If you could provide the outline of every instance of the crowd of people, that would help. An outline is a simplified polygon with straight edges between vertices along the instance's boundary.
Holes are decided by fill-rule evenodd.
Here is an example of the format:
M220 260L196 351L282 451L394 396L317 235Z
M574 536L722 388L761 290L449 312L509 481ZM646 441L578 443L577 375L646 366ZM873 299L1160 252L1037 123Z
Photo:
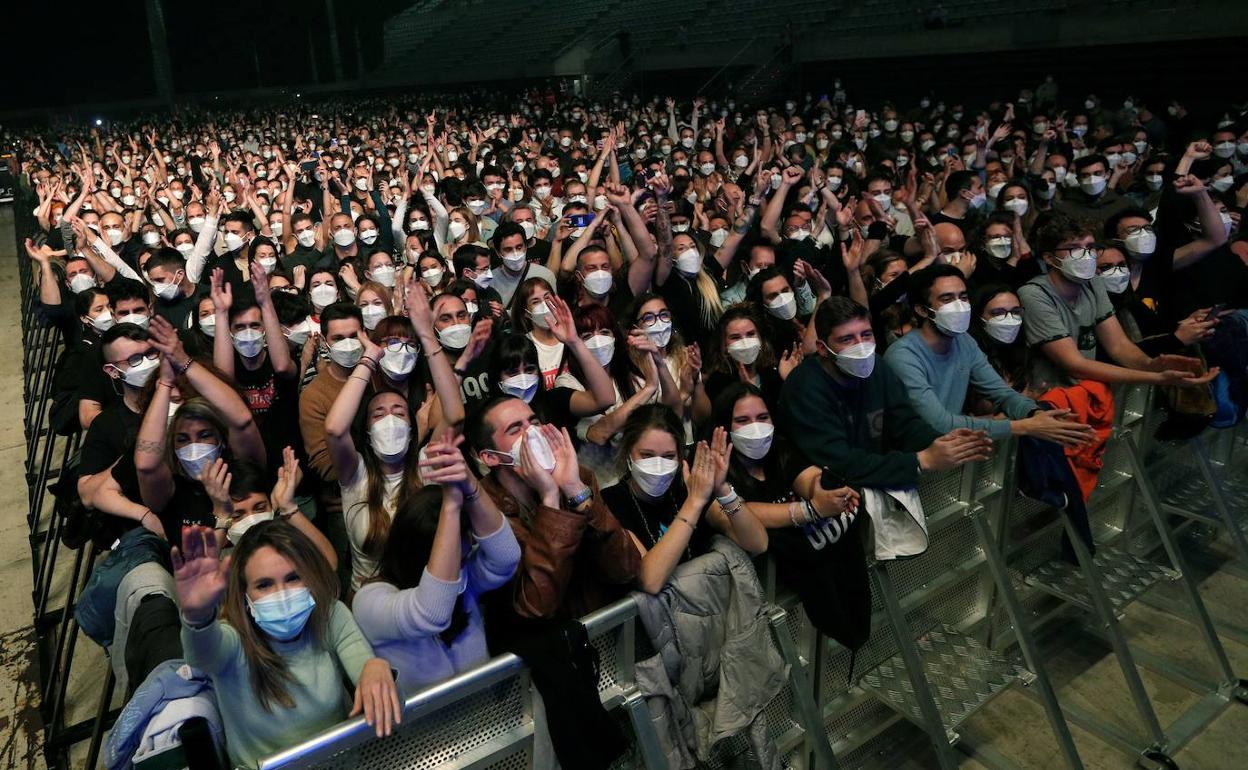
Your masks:
M833 100L797 95L773 105L621 96L599 101L552 93L346 101L274 111L191 114L25 134L14 147L39 226L25 244L37 274L36 318L58 327L65 345L53 383L53 428L62 435L83 431L77 494L115 554L142 542L164 566L147 596L126 610L125 678L134 691L184 659L213 689L231 762L246 766L359 712L384 736L400 722L400 699L635 591L661 596L680 566L727 542L753 557L771 550L817 626L854 647L870 632L865 560L919 554L928 546L918 478L990 458L997 442L1015 435L1086 503L1114 416L1113 384L1160 385L1172 436L1236 423L1248 403L1248 245L1239 228L1248 196L1248 118L1236 114L1199 126L1180 104L1109 103L1094 95L1060 106L1026 92L1007 104L851 104L837 83Z

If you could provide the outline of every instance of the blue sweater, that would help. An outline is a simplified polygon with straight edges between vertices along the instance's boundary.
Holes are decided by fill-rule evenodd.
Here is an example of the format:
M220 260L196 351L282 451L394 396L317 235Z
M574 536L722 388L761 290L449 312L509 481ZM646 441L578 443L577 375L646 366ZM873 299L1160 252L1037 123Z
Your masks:
M985 430L993 440L1005 439L1011 435L1009 420L965 416L962 412L970 386L1011 419L1023 419L1038 405L1010 388L992 367L974 339L968 334L953 335L949 353L943 355L935 354L923 339L919 330L915 328L890 346L884 356L885 363L903 383L910 402L924 420L942 434L958 428Z
M355 596L352 607L361 630L377 652L397 673L397 682L404 699L424 687L441 681L487 660L488 653L478 597L485 592L506 584L512 576L520 557L520 548L511 527L505 521L498 531L477 540L477 545L463 561L459 580L451 582L438 579L425 570L417 587L401 590L392 584L379 581L366 583ZM450 624L456 600L462 591L464 608L469 618L467 627L447 646L439 636Z

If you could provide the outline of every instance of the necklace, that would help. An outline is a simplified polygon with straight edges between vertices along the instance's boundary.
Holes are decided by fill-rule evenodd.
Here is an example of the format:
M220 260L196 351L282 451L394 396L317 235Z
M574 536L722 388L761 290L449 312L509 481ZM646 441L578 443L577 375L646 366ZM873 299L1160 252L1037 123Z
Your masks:
M660 522L658 536L656 537L650 525L648 518L641 509L632 488L628 486L629 497L640 520L650 540L648 550L656 546L659 538L665 534L668 527ZM673 521L678 514L675 503L666 492L662 498L671 504ZM686 558L692 558L692 553L687 543L685 550Z

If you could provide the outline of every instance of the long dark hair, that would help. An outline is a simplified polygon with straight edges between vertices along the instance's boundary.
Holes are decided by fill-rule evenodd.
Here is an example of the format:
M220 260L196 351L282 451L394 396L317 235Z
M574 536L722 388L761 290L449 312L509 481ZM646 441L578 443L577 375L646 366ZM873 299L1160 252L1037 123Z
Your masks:
M730 434L733 428L732 420L736 404L744 397L753 396L766 402L761 390L752 384L736 381L727 386L716 395L712 403L711 419L705 427L705 438L709 440L711 433L715 427L722 427ZM741 461L739 452L731 453L728 475L728 480L738 489L744 499L762 502L774 502L771 500L764 500L759 481L752 476ZM781 429L777 424L771 447L762 463L763 473L768 479L786 467L791 467L796 459L783 437ZM772 422L776 425L776 415L772 414Z
M726 337L728 324L734 321L747 320L753 324L761 346L758 356L753 365L758 372L770 369L776 365L775 355L763 325L752 307L744 303L739 303L728 308L721 317L715 333L714 342L707 352L705 373L714 373L718 372L735 374L737 370L736 361L728 354Z
M419 583L430 557L440 518L442 499L441 487L429 486L420 489L397 505L389 534L379 558L377 573L373 580L389 583L401 590L415 588ZM449 645L462 633L469 621L469 616L463 605L463 594L456 599L449 626L439 635L443 642ZM461 510L461 543L469 525Z
M361 430L361 435L355 437L355 445L363 459L366 472L366 498L362 503L368 507L368 530L361 549L374 559L381 553L387 541L391 525L390 517L385 513L385 471L380 460L372 448L367 429L369 406L374 398L385 393L394 393L407 401L406 394L397 390L385 389L374 392L365 405L364 418L356 424ZM396 495L394 507L396 511L422 488L419 473L418 449L413 431L412 440L405 455L403 477ZM409 404L407 412L414 430L415 424Z

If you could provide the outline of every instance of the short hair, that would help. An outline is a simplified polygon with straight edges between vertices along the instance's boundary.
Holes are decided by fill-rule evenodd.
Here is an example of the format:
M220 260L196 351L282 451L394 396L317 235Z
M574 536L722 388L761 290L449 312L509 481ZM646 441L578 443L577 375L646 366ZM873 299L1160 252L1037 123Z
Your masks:
M274 308L280 323L288 326L300 323L311 314L312 308L310 300L306 294L281 291L274 291L271 296Z
M238 297L233 300L229 309L228 316L229 323L232 324L237 317L244 313L254 309L260 308L251 296L246 297Z
M455 251L452 261L455 277L461 277L465 269L476 270L475 264L478 259L483 256L490 260L491 255L488 249L477 244L464 244ZM499 225L500 229L508 225ZM513 224L512 227L519 227Z
M966 285L966 276L956 267L949 264L933 264L912 273L909 280L908 295L912 313L917 308L930 308L930 291L937 280L948 277L957 277ZM915 318L923 318L915 312Z
M224 216L221 220L222 227L229 222L237 222L243 225L246 230L255 230L254 217L252 213L244 210L234 210Z
M145 304L151 305L151 297L148 288L140 282L128 279L110 281L106 288L111 303L115 306L120 302L133 299L141 299Z
M816 333L820 340L826 340L834 328L852 320L859 319L870 322L870 315L867 309L847 297L841 296L832 296L820 304L814 316Z
M1034 238L1038 255L1054 254L1059 243L1088 234L1095 234L1094 226L1089 223L1079 220L1064 214L1055 212L1042 220L1036 227Z
M363 329L363 322L362 311L354 303L347 301L340 301L327 306L322 310L320 320L321 333L324 339L328 339L330 322L352 318L358 321Z
M229 465L230 482L229 491L230 497L235 500L240 500L252 494L262 494L268 499L272 485L270 478L259 465L246 460L236 458Z
M1118 227L1122 220L1128 218L1142 218L1151 223L1154 219L1148 210L1138 206L1130 206L1112 215L1105 221L1103 235L1106 240L1119 240L1117 233Z
M979 178L977 173L966 170L951 172L945 183L945 193L947 198L951 199L956 197L962 190L969 189L975 180Z
M172 247L162 247L153 251L144 266L144 271L149 272L156 266L170 271L185 270L186 266L186 261L182 254Z
M150 336L147 330L136 324L130 323L117 323L101 335L100 348L102 352L114 342L120 339L125 339L135 341L148 341Z
M1091 154L1075 160L1074 163L1076 174L1081 173L1085 168L1098 163L1104 165L1107 171L1111 171L1108 161L1103 155L1097 154Z
M501 247L502 242L507 238L516 235L520 235L525 240L525 230L518 224L512 221L508 221L498 225L493 234L491 240L491 244L497 252Z
M475 452L487 449L497 449L493 445L492 436L493 432L488 423L489 414L501 404L515 398L511 396L501 395L492 395L467 414L464 426L465 437L470 448Z

